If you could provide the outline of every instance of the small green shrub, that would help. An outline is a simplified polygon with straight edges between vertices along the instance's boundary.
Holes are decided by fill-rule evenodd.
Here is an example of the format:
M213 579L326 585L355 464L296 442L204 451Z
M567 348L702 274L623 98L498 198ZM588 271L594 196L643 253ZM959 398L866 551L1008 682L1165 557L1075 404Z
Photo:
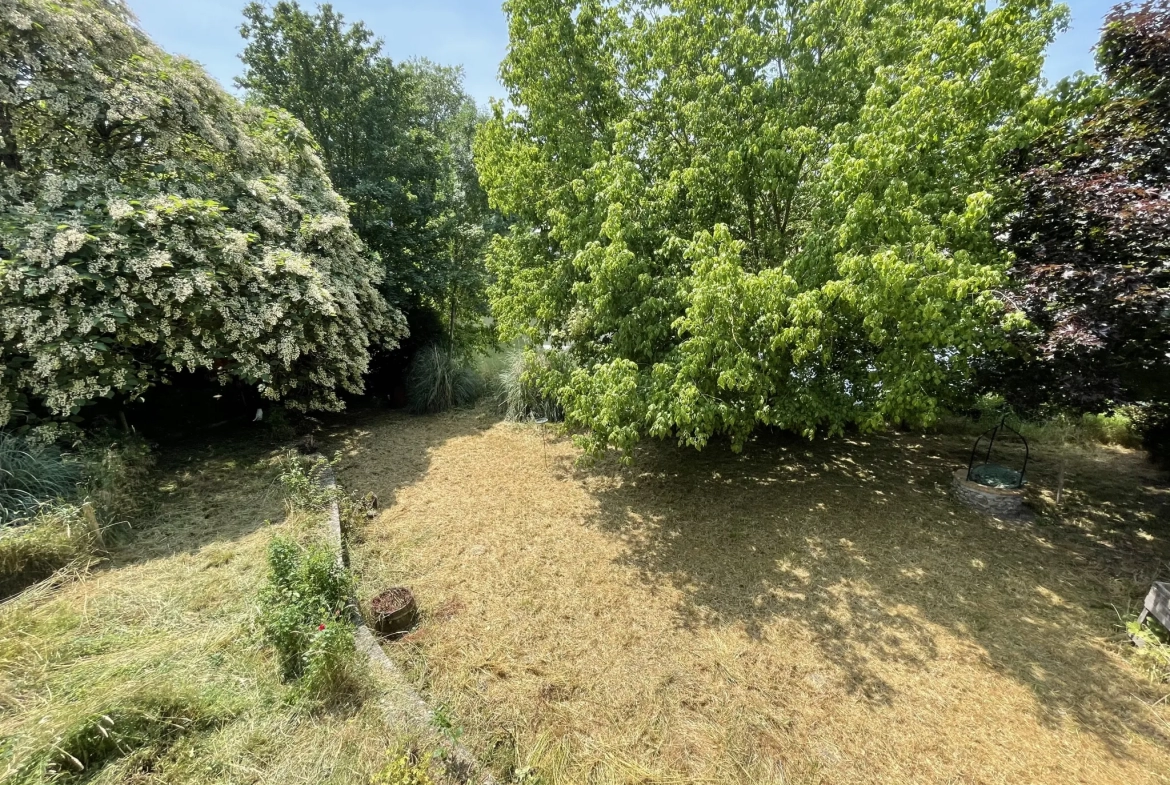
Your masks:
M420 349L412 361L406 380L408 408L415 414L436 413L473 403L482 393L482 383L472 367L460 357L458 353L436 344Z
M516 421L532 418L559 421L564 417L561 407L539 387L539 379L543 371L548 368L549 363L547 354L515 345L504 352L502 366L496 376L497 399L507 418Z
M266 639L277 650L282 676L287 680L300 680L299 689L312 697L328 697L341 694L357 673L357 658L354 646L354 627L349 617L354 584L350 573L339 564L336 552L319 542L304 547L288 537L276 537L268 548L268 581L261 594L260 622Z
M53 446L39 444L11 434L0 432L0 525L32 516L41 505L56 500L70 499L76 495L82 477L81 462L74 456L66 455Z
M109 536L111 525L134 516L143 502L151 465L150 450L139 440L99 441L83 442L74 454L64 454L58 449L7 434L0 434L0 596L7 596L51 576L60 569L85 561L101 536Z
M411 752L407 751L396 756L383 768L373 780L372 785L434 785L434 781L430 776L427 762Z
M336 486L326 487L323 483L323 475L335 467L340 456L336 455L330 460L320 456L310 460L291 451L284 454L280 460L280 472L278 480L284 492L286 505L292 511L318 511L324 509L329 503L338 499L340 492Z

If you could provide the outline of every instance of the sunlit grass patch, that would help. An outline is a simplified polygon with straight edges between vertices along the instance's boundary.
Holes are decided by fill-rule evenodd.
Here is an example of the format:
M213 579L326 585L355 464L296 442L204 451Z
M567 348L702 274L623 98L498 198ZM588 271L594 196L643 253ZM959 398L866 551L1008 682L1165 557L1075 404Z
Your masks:
M162 499L150 520L135 522L134 536L111 551L107 563L63 581L38 585L0 605L0 781L16 785L79 781L99 783L324 782L366 784L386 765L387 751L398 747L402 730L388 727L376 702L360 691L323 702L282 678L279 659L261 633L258 602L267 573L266 549L277 534L302 542L313 539L318 513L295 513L285 520L274 461L266 457L224 455L174 462L155 479Z
M1169 710L1154 684L1131 663L1112 608L1146 592L1167 549L1170 496L1165 476L1129 449L1086 446L1067 455L1064 502L1050 503L1061 455L1045 442L1033 452L1025 488L1037 520L1026 524L984 518L950 498L950 474L970 456L967 435L892 433L814 441L763 434L738 456L713 445L700 454L653 442L639 447L629 468L606 461L584 468L570 443L535 426L498 421L483 408L424 420L395 415L364 423L342 456L340 476L351 489L377 493L384 511L363 529L351 554L366 599L387 585L410 585L424 616L418 630L388 648L468 745L506 779L547 783L776 783L1018 781L1043 783L1140 781L1170 765Z

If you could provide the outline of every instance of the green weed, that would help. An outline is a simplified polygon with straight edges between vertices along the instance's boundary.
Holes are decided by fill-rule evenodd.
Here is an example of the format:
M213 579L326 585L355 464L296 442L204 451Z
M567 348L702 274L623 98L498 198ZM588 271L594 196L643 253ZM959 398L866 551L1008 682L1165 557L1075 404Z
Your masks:
M325 473L333 470L340 458L336 454L332 460L320 456L310 460L290 451L281 457L278 480L284 492L286 504L290 511L320 511L339 498L340 491L335 487L326 487L322 481Z
M393 758L378 774L374 779L371 785L434 785L434 781L431 777L426 762L411 752L407 751Z
M1170 633L1155 620L1150 618L1140 626L1135 618L1126 621L1125 626L1127 633L1142 644L1132 649L1131 658L1135 665L1155 682L1164 683L1170 682Z
M266 639L276 649L283 679L298 680L298 688L307 696L327 699L342 695L353 686L358 672L358 660L354 647L354 627L349 617L354 583L348 571L338 563L337 553L319 542L304 546L282 535L271 542L268 549L268 580L260 595L260 623Z

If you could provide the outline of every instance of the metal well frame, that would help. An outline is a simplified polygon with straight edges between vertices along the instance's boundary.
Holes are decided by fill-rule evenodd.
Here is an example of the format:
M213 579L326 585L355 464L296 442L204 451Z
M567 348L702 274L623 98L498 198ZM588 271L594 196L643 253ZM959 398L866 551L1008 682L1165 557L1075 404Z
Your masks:
M1020 488L1024 483L1026 469L1030 456L1030 450L1027 440L1019 431L1007 424L1007 415L1004 414L997 425L980 435L973 446L967 474L967 481L978 482L972 479L972 471L979 466L991 465L996 466L1000 464L993 464L990 459L996 438L1005 430L1013 434L1023 444L1025 452L1024 460L1020 470L1018 482L1013 486L1008 487ZM975 461L980 449L980 444L985 438L988 439L987 449L982 462L977 465Z

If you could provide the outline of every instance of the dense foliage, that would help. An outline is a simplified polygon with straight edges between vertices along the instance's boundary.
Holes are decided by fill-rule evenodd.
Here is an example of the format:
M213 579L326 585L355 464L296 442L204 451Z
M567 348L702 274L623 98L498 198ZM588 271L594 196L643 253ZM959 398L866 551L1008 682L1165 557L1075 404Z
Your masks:
M1015 299L1039 333L1035 358L1011 370L1002 383L1019 403L1035 405L1051 403L1094 411L1129 401L1170 401L1170 184L1170 1L1158 0L1141 6L1120 5L1108 16L1096 54L1104 84L1088 83L1069 89L1069 117L1020 158L1022 203L1010 226L1010 244L1018 259L1012 273L1020 285Z
M465 310L473 327L485 311L483 252L487 209L471 160L471 141L480 118L473 100L462 90L462 70L419 60L398 66L381 53L381 43L361 21L350 24L327 3L311 14L288 0L269 7L253 2L244 9L245 22L239 30L247 42L242 57L246 70L238 82L254 103L283 107L305 123L320 146L321 155L339 192L353 203L352 220L364 243L379 256L386 275L381 289L389 300L403 308L430 307L443 314L454 332L454 315Z
M430 301L443 317L451 343L462 350L480 348L493 340L492 331L487 324L488 300L486 291L488 280L484 257L489 237L505 228L501 216L490 208L473 159L473 144L477 131L487 118L464 89L462 68L435 64L424 59L407 61L404 67L412 81L417 113L423 127L437 141L443 173L439 190L441 209L435 224L442 249L431 272L435 285L445 287L441 292L437 290Z
M333 190L304 127L285 112L242 107L194 63L162 53L135 26L122 0L15 0L0 7L0 310L0 426L27 411L67 416L98 397L134 398L172 372L202 370L257 386L264 395L301 406L337 408L340 390L360 391L370 343L393 343L402 330L400 316L386 305L376 288L382 272L371 264L348 221L346 204Z
M348 664L353 652L353 626L349 618L353 579L339 562L336 552L317 542L304 547L288 537L276 537L268 548L268 581L262 592L260 621L265 637L277 651L283 678L290 679L305 677L310 685L315 681L328 682L333 671Z
M628 446L644 435L669 436L699 447L716 434L727 434L737 448L759 423L802 431L932 420L973 357L1001 340L1007 316L993 290L1004 282L1008 258L994 242L991 227L1000 210L1000 161L1036 136L1041 125L1032 112L1044 49L1063 17L1047 0L1008 0L990 11L974 0L896 3L832 0L780 4L681 0L672 3L508 0L511 46L501 71L513 109L500 105L477 139L477 165L492 203L515 223L490 250L493 310L505 338L520 334L567 351L576 368L552 364L544 384L556 390L569 422L590 429L593 445Z

